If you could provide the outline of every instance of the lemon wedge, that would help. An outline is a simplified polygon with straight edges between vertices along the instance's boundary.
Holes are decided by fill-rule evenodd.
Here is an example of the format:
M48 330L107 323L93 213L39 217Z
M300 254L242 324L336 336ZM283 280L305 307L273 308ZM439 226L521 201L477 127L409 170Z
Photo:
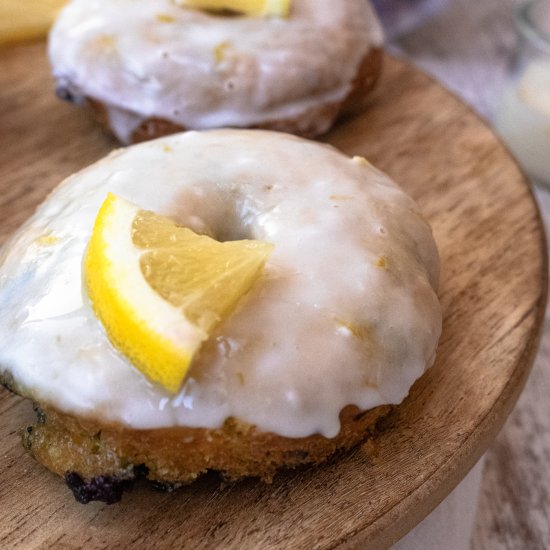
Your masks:
M174 0L176 4L185 7L215 11L228 10L247 15L256 16L272 16L287 17L290 11L291 0Z
M112 344L146 376L172 393L178 391L194 356L219 322L225 319L262 274L263 268L273 248L270 243L250 240L220 242L177 225L169 219L149 211L110 193L98 213L84 262L84 275L89 298L96 314L102 323Z
M0 0L0 44L10 42L20 41L43 37L46 35L58 12L69 0Z

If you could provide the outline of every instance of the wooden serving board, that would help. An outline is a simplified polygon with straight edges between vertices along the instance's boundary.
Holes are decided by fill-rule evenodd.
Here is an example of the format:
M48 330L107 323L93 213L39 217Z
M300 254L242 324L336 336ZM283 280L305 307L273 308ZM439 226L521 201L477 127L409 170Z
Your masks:
M30 404L0 389L0 547L5 548L303 548L382 548L397 540L425 516L450 492L489 445L519 396L535 354L546 301L547 267L543 228L531 193L519 170L490 130L462 103L418 70L388 57L384 76L368 112L340 124L326 139L349 154L364 155L399 182L417 200L433 226L442 257L441 299L444 312L444 328L435 366L415 384L409 396L390 419L389 428L376 440L377 459L369 459L364 447L332 459L327 465L279 474L270 486L253 480L227 485L211 475L172 494L155 492L146 484L139 485L117 505L77 504L63 482L34 462L22 449L18 432L32 417ZM87 113L55 100L43 43L0 49L0 241L4 241L59 181L110 151L117 145L89 120Z

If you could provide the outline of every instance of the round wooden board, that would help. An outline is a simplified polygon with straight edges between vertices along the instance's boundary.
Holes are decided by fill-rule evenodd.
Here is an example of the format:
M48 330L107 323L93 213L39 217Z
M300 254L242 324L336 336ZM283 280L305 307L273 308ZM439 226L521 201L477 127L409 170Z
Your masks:
M390 419L387 430L376 440L377 458L369 458L363 447L332 459L327 465L279 474L270 486L253 480L225 485L212 475L172 494L155 492L146 484L139 485L116 506L77 504L63 482L35 463L22 449L18 432L31 419L30 404L0 389L0 546L32 548L123 548L127 547L250 548L379 548L396 541L427 514L450 492L489 445L516 401L529 371L537 345L546 300L547 266L543 229L534 200L519 170L489 129L465 106L428 77L414 69L388 57L383 79L368 112L340 124L326 139L349 154L364 155L398 181L416 199L433 226L442 257L441 298L444 314L444 328L435 366L415 384L409 396ZM0 50L0 241L4 241L57 182L116 147L90 120L87 113L56 101L42 43Z

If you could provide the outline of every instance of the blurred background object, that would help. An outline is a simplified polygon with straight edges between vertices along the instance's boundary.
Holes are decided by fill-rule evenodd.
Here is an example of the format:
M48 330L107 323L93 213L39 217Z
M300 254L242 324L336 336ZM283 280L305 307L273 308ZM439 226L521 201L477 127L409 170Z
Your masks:
M0 0L0 44L44 37L47 33L58 11L68 0Z
M435 9L412 29L394 38L389 37L388 48L393 53L409 59L422 69L431 74L475 108L483 116L489 119L494 111L495 104L507 79L508 71L514 57L518 40L514 22L514 8L521 4L521 0L432 0L439 4L439 9ZM398 3L411 4L423 4L422 0L402 0Z
M539 183L550 185L550 0L531 0L516 10L516 24L519 35L519 42L513 64L510 69L510 82L505 86L494 116L495 128L511 149L529 175Z

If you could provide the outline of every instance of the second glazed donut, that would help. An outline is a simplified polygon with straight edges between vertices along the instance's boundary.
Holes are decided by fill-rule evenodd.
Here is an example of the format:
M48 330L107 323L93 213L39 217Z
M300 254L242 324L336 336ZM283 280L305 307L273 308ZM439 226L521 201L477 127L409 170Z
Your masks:
M60 96L78 103L89 100L101 120L125 143L149 139L184 129L206 129L220 127L252 127L278 130L313 137L326 132L342 110L357 107L374 84L380 72L382 33L374 12L367 0L332 1L328 0L293 0L289 19L227 16L179 7L169 0L95 0L72 0L60 16L50 35L49 52Z

